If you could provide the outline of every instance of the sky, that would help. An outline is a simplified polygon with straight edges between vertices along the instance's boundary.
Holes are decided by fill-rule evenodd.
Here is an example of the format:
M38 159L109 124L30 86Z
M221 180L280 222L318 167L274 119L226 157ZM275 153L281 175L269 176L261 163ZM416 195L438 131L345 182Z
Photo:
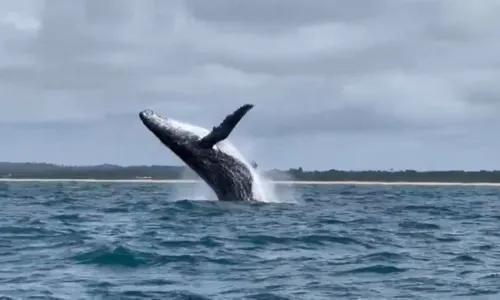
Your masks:
M224 117L246 102L254 105L229 138L248 158L257 162L261 168L341 169L345 170L392 169L440 170L445 169L500 169L500 10L499 0L458 1L454 0L209 0L71 0L1 0L0 8L0 161L30 161L77 165L108 163L126 165L148 164L177 165L183 164L143 126L137 112L148 108L172 118L209 128L219 124Z

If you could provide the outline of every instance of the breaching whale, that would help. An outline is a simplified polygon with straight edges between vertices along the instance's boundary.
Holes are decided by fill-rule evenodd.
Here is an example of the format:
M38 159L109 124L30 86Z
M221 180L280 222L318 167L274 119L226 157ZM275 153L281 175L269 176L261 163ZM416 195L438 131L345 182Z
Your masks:
M226 139L239 122L254 105L250 104L245 104L226 117L219 126L215 126L207 135L201 136L184 124L174 119L162 117L149 109L144 110L139 113L139 117L145 126L167 147L194 171L213 190L220 201L257 201L256 196L253 190L254 178L251 168L257 168L255 161L250 165L246 164L242 159L223 150L218 143Z

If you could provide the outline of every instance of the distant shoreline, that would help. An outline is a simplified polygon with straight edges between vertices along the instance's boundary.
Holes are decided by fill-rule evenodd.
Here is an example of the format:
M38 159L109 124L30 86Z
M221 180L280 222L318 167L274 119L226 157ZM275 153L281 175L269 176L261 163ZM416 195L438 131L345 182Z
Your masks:
M500 170L478 170L474 171L456 170L429 170L425 171L407 170L337 170L333 169L327 170L304 170L299 167L286 170L272 169L265 170L260 167L260 172L266 179L275 180L275 184L289 184L356 185L449 185L496 186L495 182L500 184ZM35 162L29 163L0 162L0 178L4 178L3 181L39 181L61 182L70 181L90 182L101 180L100 182L126 182L171 183L194 182L191 180L200 180L199 176L191 169L185 165L179 166L157 165L137 165L125 166L106 164L81 166L61 165ZM177 180L183 178L191 181Z
M475 186L500 187L500 183L450 182L408 182L400 181L390 182L368 181L270 181L271 183L281 185L376 185L399 186ZM188 183L192 183L201 182L198 180L178 180L148 179L55 179L33 178L0 178L0 182L76 182L99 183L165 183L169 184Z

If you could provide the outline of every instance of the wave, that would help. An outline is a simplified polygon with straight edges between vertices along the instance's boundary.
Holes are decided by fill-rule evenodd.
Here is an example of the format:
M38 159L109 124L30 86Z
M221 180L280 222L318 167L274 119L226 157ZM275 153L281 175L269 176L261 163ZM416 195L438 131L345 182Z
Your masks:
M152 252L147 252L135 250L129 247L120 245L115 247L105 246L98 246L74 255L72 258L79 263L84 264L112 267L126 267L133 268L165 265L170 263L174 264L185 263L192 264L207 263L212 263L222 265L231 265L235 263L230 259L224 258L215 258L204 255L182 254L174 255L176 254L160 254Z

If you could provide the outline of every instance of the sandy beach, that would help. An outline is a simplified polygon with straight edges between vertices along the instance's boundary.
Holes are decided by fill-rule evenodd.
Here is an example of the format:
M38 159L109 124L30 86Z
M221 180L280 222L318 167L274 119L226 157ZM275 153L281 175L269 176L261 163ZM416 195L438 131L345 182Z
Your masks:
M462 182L464 183L454 182L381 182L359 181L270 181L274 184L287 185L370 185L407 186L477 186L500 187L500 183L470 183ZM149 183L156 184L161 183L168 184L191 183L200 182L196 180L165 180L143 179L115 179L117 180L109 179L39 179L35 178L27 179L0 178L0 182L77 182L100 183Z

